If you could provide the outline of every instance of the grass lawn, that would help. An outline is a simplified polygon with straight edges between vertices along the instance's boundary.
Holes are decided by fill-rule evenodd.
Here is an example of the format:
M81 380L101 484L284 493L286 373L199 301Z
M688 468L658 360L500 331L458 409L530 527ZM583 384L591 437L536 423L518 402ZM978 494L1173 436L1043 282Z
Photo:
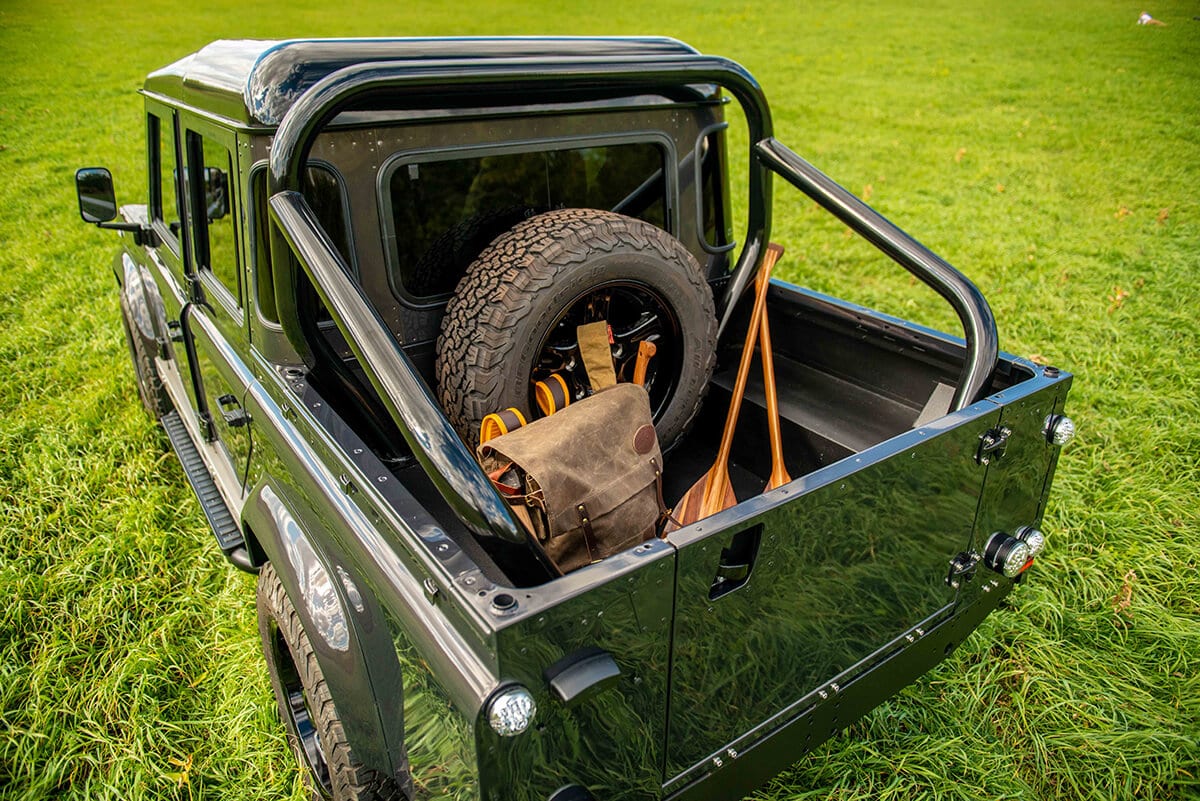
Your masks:
M160 0L100 3L0 1L0 696L0 799L301 798L304 793L275 715L255 629L252 580L224 564L165 439L139 408L121 334L110 266L115 239L78 221L71 175L76 166L109 165L123 202L144 202L143 117L137 90L146 73L217 38L531 33L666 34L742 62L760 79L775 109L777 136L974 278L994 305L1004 349L1076 372L1069 408L1082 433L1064 453L1045 526L1051 543L1026 584L948 662L762 789L754 799L1200 798L1200 478L1200 23L1197 3L1171 0L1148 7L1167 27L1135 26L1141 6L1114 2L976 2L804 4L737 0L543 3L250 3L213 0L194 12ZM928 293L778 181L776 239L789 248L779 276L948 329L954 318Z

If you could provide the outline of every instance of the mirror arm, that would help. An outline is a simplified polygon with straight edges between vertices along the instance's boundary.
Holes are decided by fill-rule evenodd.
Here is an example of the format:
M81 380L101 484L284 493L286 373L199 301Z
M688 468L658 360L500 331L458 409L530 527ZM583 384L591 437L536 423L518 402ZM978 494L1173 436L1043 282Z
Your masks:
M99 228L133 233L135 244L142 246L148 246L152 247L158 244L157 238L151 228L144 226L139 223L125 222L96 222L95 225Z

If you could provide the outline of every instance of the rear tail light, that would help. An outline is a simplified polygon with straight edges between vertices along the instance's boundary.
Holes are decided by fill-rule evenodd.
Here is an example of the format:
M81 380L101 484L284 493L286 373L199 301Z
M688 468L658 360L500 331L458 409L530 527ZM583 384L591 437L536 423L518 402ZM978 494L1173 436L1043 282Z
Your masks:
M1039 530L1031 526L1025 526L1018 529L1015 534L1016 538L1025 543L1029 548L1031 558L1038 556L1045 547L1046 539L1044 534Z
M1076 427L1072 420L1064 415L1050 415L1045 421L1043 431L1048 442L1061 446L1073 439L1076 433Z
M990 568L1009 578L1014 578L1022 573L1032 562L1034 556L1028 543L1004 532L995 532L988 541L983 555L984 563Z

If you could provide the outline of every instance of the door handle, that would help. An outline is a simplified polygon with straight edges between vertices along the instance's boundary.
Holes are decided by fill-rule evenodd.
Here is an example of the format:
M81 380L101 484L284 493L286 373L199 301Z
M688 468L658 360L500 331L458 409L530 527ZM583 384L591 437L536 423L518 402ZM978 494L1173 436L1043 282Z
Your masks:
M730 563L723 559L717 570L716 582L735 582L744 583L749 575L751 566L749 562Z
M228 427L235 428L246 426L250 421L248 413L244 410L236 397L231 394L223 394L216 399L221 415Z
M709 590L709 600L714 600L745 585L749 578L758 554L763 526L759 524L741 531L733 535L728 546L722 549L717 571Z
M611 653L594 646L583 648L564 657L546 669L543 674L554 695L565 704L570 705L582 701L615 684L621 675L621 671Z

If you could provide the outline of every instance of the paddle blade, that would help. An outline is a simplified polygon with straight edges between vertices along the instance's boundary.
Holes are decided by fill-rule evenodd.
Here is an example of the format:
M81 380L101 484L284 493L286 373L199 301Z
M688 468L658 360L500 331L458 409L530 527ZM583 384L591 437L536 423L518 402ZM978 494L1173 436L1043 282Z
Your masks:
M737 500L727 474L715 475L716 470L710 470L695 483L684 495L675 506L664 530L664 536L678 529L691 524L737 504Z
M792 479L783 465L781 457L773 467L771 475L764 489L764 492L772 490L790 482Z

